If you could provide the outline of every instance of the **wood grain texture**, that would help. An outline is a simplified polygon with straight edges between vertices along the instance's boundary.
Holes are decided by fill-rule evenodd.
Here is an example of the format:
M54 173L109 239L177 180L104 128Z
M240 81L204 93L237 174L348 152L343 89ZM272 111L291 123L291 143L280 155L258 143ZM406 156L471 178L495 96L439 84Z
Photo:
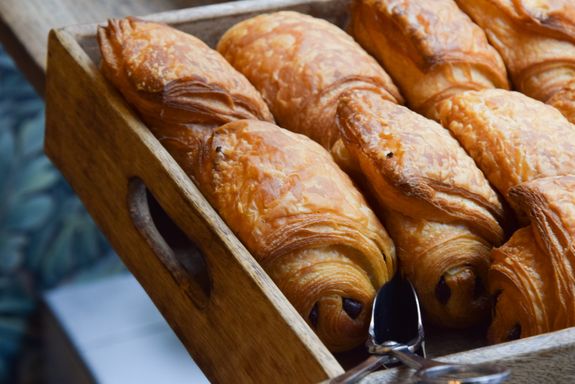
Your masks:
M567 383L572 383L575 377L575 366L571 363L575 357L575 327L564 330L507 343L476 349L466 352L446 356L436 359L443 362L462 363L474 363L494 362L509 367L512 371L510 379L506 383L510 384ZM362 384L381 384L392 383L396 384L411 383L413 370L402 367L373 373L361 381Z
M71 35L64 31L54 31L50 37L47 89L47 129L45 149L48 155L62 171L128 267L140 282L207 376L215 382L279 382L284 381L313 382L341 373L341 367L215 212L185 174L147 129L137 120L117 93L105 80ZM212 285L208 304L200 305L189 298L191 294L200 294L196 289L182 289L180 280L166 263L156 256L148 236L138 230L129 211L129 179L140 178L148 187L163 208L203 253Z
M192 7L226 1L224 0L123 0L119 1L111 0L87 1L61 0L1 0L0 5L0 41L14 58L20 68L39 94L43 95L45 78L47 40L49 29L78 24L102 21L112 17L134 16L145 15L169 10Z
M95 24L67 28L52 34L48 69L46 150L71 183L127 265L146 290L206 374L215 382L234 382L257 381L316 382L341 373L342 369L234 236L183 172L147 129L134 116L115 90L105 82L94 64L100 60L95 39ZM187 283L173 273L172 266L162 262L153 250L147 235L137 230L127 210L129 192L128 181L134 176L141 178L167 212L205 254L211 282L209 299L192 300L193 295L203 295L191 284L189 288L180 289ZM498 361L514 369L511 383L572 382L575 374L572 362L575 357L575 328L448 356L439 360L465 362ZM213 47L225 30L238 21L268 10L290 9L325 18L341 26L345 25L347 0L284 0L271 3L260 1L243 1L233 5L225 4L146 16L150 20L170 23L201 38ZM444 333L434 332L427 340L434 357L482 345L479 331L468 337L458 335L453 342ZM408 382L412 371L401 368L377 372L364 379L364 383Z

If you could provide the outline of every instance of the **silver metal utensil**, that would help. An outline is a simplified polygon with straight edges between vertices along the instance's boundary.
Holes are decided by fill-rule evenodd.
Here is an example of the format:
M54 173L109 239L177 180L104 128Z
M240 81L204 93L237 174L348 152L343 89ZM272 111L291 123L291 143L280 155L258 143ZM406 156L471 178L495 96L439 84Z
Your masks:
M419 383L475 383L492 384L504 382L509 377L510 369L494 364L448 364L425 358L424 333L421 312L416 292L410 282L397 276L379 289L373 304L367 346L371 356L359 365L330 381L332 384L354 383L381 366L388 366L399 361L408 366L417 370L414 376L415 381ZM417 355L416 351L420 352L423 356Z
M407 346L411 352L419 351L425 356L424 339L424 333L418 299L410 283L406 280L397 275L393 279L382 286L378 291L373 302L371 319L368 334L368 339L366 343L368 350L372 355L354 368L331 380L329 384L355 383L368 374L382 366L390 366L398 363L398 359L394 358L390 353L378 353L377 349L379 344L391 339L397 340Z
M479 384L491 384L502 383L509 377L510 373L509 369L499 365L490 363L480 364L450 364L424 358L410 351L408 346L392 341L387 341L377 346L378 353L388 353L392 355L409 367L417 370L414 376L414 381L418 383L449 384L463 383L468 384L474 383Z

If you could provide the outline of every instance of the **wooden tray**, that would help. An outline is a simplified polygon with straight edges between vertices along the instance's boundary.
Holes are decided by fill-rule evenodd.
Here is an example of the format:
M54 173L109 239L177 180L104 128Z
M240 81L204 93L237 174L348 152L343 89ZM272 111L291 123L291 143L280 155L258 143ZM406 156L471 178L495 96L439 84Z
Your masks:
M361 352L336 357L330 353L218 215L183 171L98 70L99 53L95 37L96 24L52 30L49 37L46 94L46 152L70 183L126 265L139 281L209 379L216 382L318 382L341 374L344 367L363 357ZM447 356L446 361L470 362L499 361L513 368L512 382L569 382L575 380L575 366L569 363L575 358L575 327L563 331ZM166 23L200 38L213 47L226 29L241 20L263 12L290 9L324 18L341 26L347 21L347 0L279 0L272 1L242 1L156 14L144 18ZM483 345L482 332L459 334L431 331L427 343L432 355L439 356ZM409 381L410 370L402 368L377 372L364 379L365 383Z

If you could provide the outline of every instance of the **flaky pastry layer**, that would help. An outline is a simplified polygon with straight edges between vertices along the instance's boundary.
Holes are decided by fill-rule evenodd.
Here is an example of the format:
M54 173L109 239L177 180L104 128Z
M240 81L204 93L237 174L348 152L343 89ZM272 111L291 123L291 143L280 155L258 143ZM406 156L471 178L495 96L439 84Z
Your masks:
M454 94L467 90L477 90L495 87L508 88L506 71L502 59L488 43L484 32L465 15L452 0L353 0L352 5L352 20L349 30L354 37L365 49L376 57L396 82L411 108L429 117L435 117L435 105Z
M340 95L349 89L367 89L384 94L390 101L401 102L402 98L388 75L373 58L366 53L350 36L334 25L324 20L289 11L260 15L236 24L225 33L218 45L218 50L232 65L246 76L262 94L281 127L307 135L330 150L340 136L334 122L335 111Z
M303 315L330 349L340 351L356 346L365 340L371 305L376 288L392 278L396 268L394 246L386 232L350 180L336 165L326 150L306 137L279 128L269 123L244 120L228 124L216 129L201 153L195 172L199 187L226 222L275 281L298 311ZM354 303L357 313L346 308L350 302Z
M531 97L559 106L571 122L575 122L575 100L571 92L565 92L567 85L575 80L575 3L570 0L554 0L550 1L530 0L456 0L460 7L472 17L474 21L484 29L491 43L501 54L510 73L515 88Z
M493 264L490 271L490 289L497 297L494 313L494 318L488 334L490 341L499 342L561 329L575 325L575 198L575 175L543 178L522 184L512 189L510 193L517 205L528 214L531 220L531 225L516 232L507 244L493 252Z
M471 156L493 185L509 200L509 190L516 185L543 177L564 175L575 173L575 126L571 124L554 108L517 92L492 89L482 91L462 93L444 102L439 109L439 117L441 122L454 136Z
M164 25L130 18L110 20L108 26L98 28L98 41L102 57L101 68L103 73L120 90L130 104L134 106L150 128L154 130L161 130L160 137L178 136L177 131L183 128L199 133L238 119L253 119L273 121L273 117L259 94L244 76L239 73L214 50L193 36Z
M443 326L462 327L478 323L488 315L488 298L485 290L490 248L503 242L503 231L499 222L503 220L504 213L501 203L482 173L449 132L435 122L382 98L378 93L354 92L345 95L338 106L337 119L343 141L350 156L357 162L362 175L360 183L366 185L384 209L383 219L397 247L402 271L414 284L424 308L432 321Z

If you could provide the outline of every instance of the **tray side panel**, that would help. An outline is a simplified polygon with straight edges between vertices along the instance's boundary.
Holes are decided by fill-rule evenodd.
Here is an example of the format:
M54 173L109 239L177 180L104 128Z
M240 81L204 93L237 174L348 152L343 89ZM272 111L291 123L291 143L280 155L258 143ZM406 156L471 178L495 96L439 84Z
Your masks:
M342 373L342 368L211 207L186 175L148 130L134 116L120 96L105 80L71 35L63 30L50 33L46 98L47 102L45 151L67 179L127 266L142 285L198 364L210 379L216 382L316 382ZM137 229L129 212L129 180L137 176L144 182L166 212L203 253L211 281L211 294L206 305L199 307L188 295L189 290L181 286L166 264L161 262L147 238Z
M167 24L184 32L189 33L200 39L214 49L221 36L234 25L246 19L264 13L279 11L296 11L324 19L345 29L348 18L347 10L351 0L277 0L271 1L249 0L226 3L148 15L140 18L150 21ZM106 25L106 20L98 24L89 24L70 26L64 29L74 36L88 56L96 63L100 63L100 54L95 35L98 25Z
M438 358L437 360L446 362L474 364L490 362L504 365L512 370L510 378L506 383L512 384L571 383L575 381L575 341L575 327L563 330L496 345L481 348ZM361 381L362 384L382 384L386 383L403 384L412 383L412 375L413 371L402 367L373 373Z

